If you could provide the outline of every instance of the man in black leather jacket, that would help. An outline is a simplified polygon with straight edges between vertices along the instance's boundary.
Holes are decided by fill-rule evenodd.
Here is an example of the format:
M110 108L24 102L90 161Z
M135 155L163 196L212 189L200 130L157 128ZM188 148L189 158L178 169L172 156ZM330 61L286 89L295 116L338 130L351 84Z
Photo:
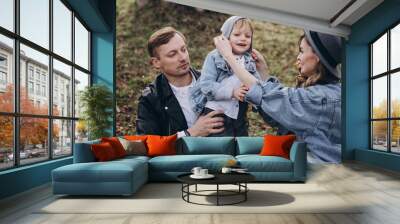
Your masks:
M224 130L223 125L223 118L214 115L220 115L222 112L217 111L200 117L192 111L189 99L189 87L193 85L200 75L200 73L190 67L190 61L185 38L183 34L171 27L165 27L152 34L148 42L148 51L150 55L150 62L153 67L161 71L153 83L149 84L143 91L139 99L137 123L136 125L138 134L171 135L177 133L178 137L187 136L207 136L213 133L218 133Z

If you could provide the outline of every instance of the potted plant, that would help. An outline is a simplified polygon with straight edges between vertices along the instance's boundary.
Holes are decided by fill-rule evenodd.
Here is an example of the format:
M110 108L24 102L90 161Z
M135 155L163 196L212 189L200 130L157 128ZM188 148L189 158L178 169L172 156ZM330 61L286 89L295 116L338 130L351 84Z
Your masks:
M84 122L80 122L85 124L87 128L89 140L97 139L103 137L111 135L106 131L112 126L112 117L113 113L112 110L113 102L112 93L105 85L99 84L95 84L87 87L80 93L80 98L79 105L82 109L82 113L81 117Z

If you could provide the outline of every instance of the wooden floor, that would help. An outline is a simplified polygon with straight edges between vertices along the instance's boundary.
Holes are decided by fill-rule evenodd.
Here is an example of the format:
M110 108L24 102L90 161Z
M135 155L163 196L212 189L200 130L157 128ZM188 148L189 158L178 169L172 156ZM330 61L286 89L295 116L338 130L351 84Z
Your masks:
M364 202L367 206L363 208L361 213L351 214L240 214L120 214L39 214L33 213L37 208L54 200L49 184L7 199L0 202L0 223L10 224L15 223L40 224L61 223L79 223L90 224L94 223L117 224L159 224L218 224L222 223L235 224L242 223L249 224L270 223L302 223L306 224L319 223L359 223L400 224L400 173L395 173L357 163L347 163L339 165L333 165L311 166L308 175L308 183L316 183L335 193L346 201Z

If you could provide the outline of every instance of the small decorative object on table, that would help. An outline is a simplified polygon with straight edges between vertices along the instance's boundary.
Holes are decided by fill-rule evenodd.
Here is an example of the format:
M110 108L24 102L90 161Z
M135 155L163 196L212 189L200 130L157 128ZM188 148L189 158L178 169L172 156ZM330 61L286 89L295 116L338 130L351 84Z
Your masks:
M226 161L225 167L236 168L238 167L237 161L233 159L229 159L228 161L227 159L227 163Z
M238 165L237 161L233 159L229 159L224 166L223 168L222 166L221 172L224 173L232 173L230 172L235 171L235 169L240 168Z

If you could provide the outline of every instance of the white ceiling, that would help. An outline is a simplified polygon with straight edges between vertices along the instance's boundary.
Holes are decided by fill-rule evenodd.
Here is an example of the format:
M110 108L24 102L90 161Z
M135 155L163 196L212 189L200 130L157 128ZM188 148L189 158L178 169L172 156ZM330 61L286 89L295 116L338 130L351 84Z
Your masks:
M191 6L234 15L241 15L250 18L265 21L302 28L306 28L312 30L336 35L346 37L351 33L351 26L363 16L380 4L384 0L246 0L248 1L240 0L166 0L168 1ZM340 13L339 12L349 4L348 8Z
M286 12L299 15L312 17L320 19L328 20L334 16L338 11L347 4L350 0L297 0L253 0L245 2L245 4L263 8L268 9L274 9L279 11ZM244 0L230 0L230 2L240 3L244 3Z

